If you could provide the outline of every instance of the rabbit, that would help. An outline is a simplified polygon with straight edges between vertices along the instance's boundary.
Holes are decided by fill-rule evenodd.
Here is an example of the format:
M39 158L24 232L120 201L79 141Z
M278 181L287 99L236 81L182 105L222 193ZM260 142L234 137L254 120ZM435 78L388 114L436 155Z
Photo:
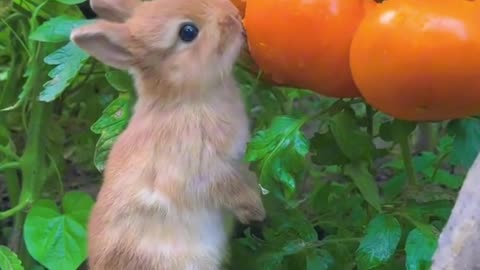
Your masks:
M134 79L137 98L129 124L116 140L109 153L104 172L104 178L88 223L88 267L93 270L220 270L227 257L229 233L227 223L235 218L245 224L264 221L266 215L257 178L243 159L250 136L249 121L242 95L232 73L238 56L245 44L246 36L238 11L229 0L157 0L146 2L138 0L92 0L91 6L100 19L74 29L69 37L73 43L97 60L109 66L129 72Z

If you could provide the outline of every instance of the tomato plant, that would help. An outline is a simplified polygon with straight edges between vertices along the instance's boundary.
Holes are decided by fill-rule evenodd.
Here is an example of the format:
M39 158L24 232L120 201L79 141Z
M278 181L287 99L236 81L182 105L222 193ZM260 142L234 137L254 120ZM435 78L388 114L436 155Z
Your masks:
M253 133L245 158L259 178L268 217L264 223L237 227L230 239L232 253L226 269L279 270L428 269L437 244L438 235L448 219L466 172L480 151L480 120L478 116L428 123L418 123L397 119L386 113L409 112L395 82L401 84L401 77L387 77L407 71L375 70L381 59L373 56L370 64L359 52L373 53L363 44L370 40L372 47L388 45L389 61L400 61L412 52L406 46L414 41L428 45L421 35L405 25L380 25L373 23L389 6L410 15L409 0L387 0L382 6L360 1L340 1L259 0L247 3L246 21L253 55L263 69L287 85L270 83L247 67L239 63L234 70L247 102ZM3 198L0 213L0 269L67 270L86 269L86 224L101 180L105 160L112 144L129 122L135 94L132 80L127 73L104 66L84 53L69 41L70 30L88 22L77 4L88 7L83 0L13 0L0 3L0 188ZM429 103L438 115L452 112L450 103L443 104L445 111L431 105L443 100L459 105L456 112L467 113L476 96L461 97L470 90L459 78L476 79L465 67L474 67L475 56L463 50L441 54L421 48L422 56L432 64L412 65L410 71L424 84L443 63L457 63L450 55L462 56L462 69L446 70L430 84L444 90L429 95ZM352 59L354 72L362 92L386 91L397 95L393 102L383 100L377 104L367 92L365 98L375 106L367 105L353 86L348 67L348 48L354 29L364 15L364 5L368 6L368 16L358 35ZM436 15L456 11L450 15L468 22L476 21L465 8L476 5L453 0L446 4L431 0L419 5L417 17L423 20L427 10ZM401 27L409 31L404 54L394 42L402 37L400 33L386 29ZM438 31L438 45L458 44L454 37ZM265 51L257 46L264 39L267 44L278 44L279 50ZM402 95L423 95L404 87ZM287 7L299 11L303 20L287 11ZM372 74L359 71L361 61ZM447 87L459 94L445 96ZM370 88L372 80L377 80L379 88ZM305 61L305 68L298 68L298 60ZM366 31L375 25L378 34ZM328 13L337 8L338 16ZM471 39L465 39L468 48Z

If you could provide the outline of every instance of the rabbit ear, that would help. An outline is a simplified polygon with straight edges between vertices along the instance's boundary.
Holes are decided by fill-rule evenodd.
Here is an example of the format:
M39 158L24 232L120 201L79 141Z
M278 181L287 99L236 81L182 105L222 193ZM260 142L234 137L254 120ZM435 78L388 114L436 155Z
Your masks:
M141 2L141 0L91 0L90 5L92 9L100 18L114 22L122 22L129 18L133 11Z
M134 60L134 56L127 46L132 42L130 33L126 26L127 25L103 21L98 21L98 22L80 27L72 31L70 38L75 44L93 57L107 65L120 69L128 69L132 64Z

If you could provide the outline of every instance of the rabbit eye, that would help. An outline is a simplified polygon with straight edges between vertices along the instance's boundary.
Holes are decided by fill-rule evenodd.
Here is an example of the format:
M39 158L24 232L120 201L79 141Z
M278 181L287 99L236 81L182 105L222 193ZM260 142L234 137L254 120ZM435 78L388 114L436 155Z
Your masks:
M198 36L199 30L197 26L195 24L191 23L186 23L182 25L179 32L179 36L182 41L187 42L192 42Z

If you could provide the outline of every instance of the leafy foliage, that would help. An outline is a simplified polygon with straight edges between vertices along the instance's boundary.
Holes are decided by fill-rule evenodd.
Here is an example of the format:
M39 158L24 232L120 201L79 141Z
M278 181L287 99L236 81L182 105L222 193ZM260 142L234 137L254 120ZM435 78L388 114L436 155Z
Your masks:
M0 246L0 269L13 270L22 270L24 269L21 262L15 253L7 247L5 246Z
M475 118L469 119L456 120L449 123L448 128L449 133L454 137L454 150L452 154L452 161L457 164L467 167L471 166L478 153L480 150L480 119Z
M67 16L58 16L47 21L41 25L32 32L29 37L30 39L43 42L64 42L69 41L69 37L72 30L75 28L88 23L88 20L80 20L76 18L72 18Z
M43 265L50 269L63 269L67 270L76 269L86 259L87 255L86 226L90 211L94 203L90 196L79 192L68 192L63 198L62 207L63 213L60 212L53 200L40 200L36 202L30 211L25 222L24 232L28 250L33 257Z
M277 117L273 119L271 126L268 129L259 131L251 141L248 148L247 159L249 162L259 161L260 173L260 183L269 186L270 179L278 179L290 191L295 190L296 186L294 175L300 173L304 162L305 156L309 150L309 142L300 130L304 122L304 119L296 119L288 117Z
M46 57L44 61L50 65L56 65L56 67L50 71L48 75L53 79L49 81L44 85L44 90L40 93L39 100L48 102L53 100L60 95L76 76L81 69L86 60L89 58L87 54L81 50L70 41L68 44Z
M96 147L94 163L99 170L103 170L106 159L111 148L117 137L126 127L130 118L133 98L132 96L133 90L133 83L129 75L119 71L113 71L115 72L106 73L107 80L116 90L120 92L118 97L113 101L110 104L104 111L101 117L92 125L91 129L94 133L101 134Z
M378 266L389 261L394 254L401 237L401 225L394 216L380 215L371 220L368 225L366 234L360 243L357 253L357 260L361 268L370 269Z
M436 248L437 242L437 237L433 233L429 232L422 231L418 229L414 229L409 233L406 242L407 263L406 261L407 270L418 270L429 269L431 264L431 258Z

